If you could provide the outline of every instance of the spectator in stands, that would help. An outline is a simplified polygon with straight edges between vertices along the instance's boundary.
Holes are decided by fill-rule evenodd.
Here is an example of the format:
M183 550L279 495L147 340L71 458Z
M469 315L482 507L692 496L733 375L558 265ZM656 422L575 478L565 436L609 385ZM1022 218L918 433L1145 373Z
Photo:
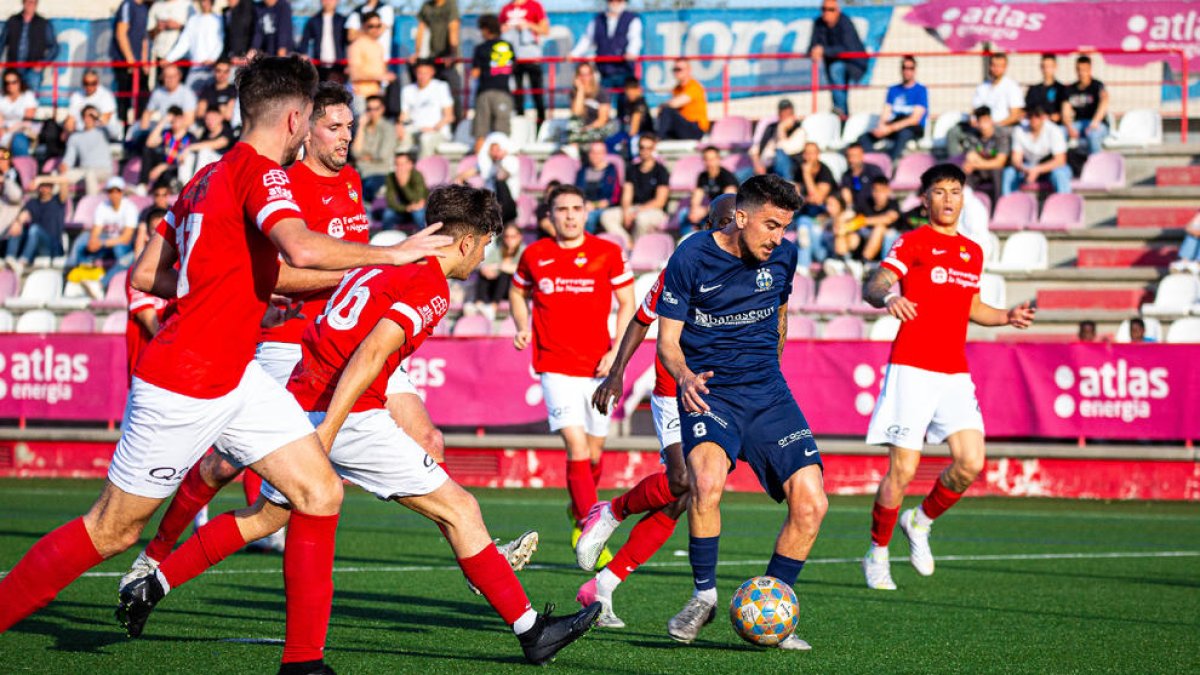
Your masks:
M1028 88L1025 98L1025 110L1032 110L1035 106L1050 109L1050 120L1059 125L1062 121L1062 109L1067 99L1066 86L1057 80L1056 74L1057 66L1057 58L1053 53L1042 54L1040 64L1042 81Z
M204 129L200 137L183 148L178 159L178 181L185 185L199 170L216 161L235 144L233 131L230 125L223 117L219 110L214 108L208 111L203 119Z
M840 181L841 195L844 202L856 212L864 211L871 199L871 186L874 180L879 177L886 177L883 172L877 165L866 162L864 148L859 144L855 143L846 148L845 153L847 164L847 169L843 174Z
M360 111L368 98L381 95L386 85L396 79L396 75L388 69L386 53L377 38L383 29L383 22L377 14L368 13L363 20L363 29L358 36L349 46L346 51L348 62L346 71L355 96L355 108Z
M902 83L889 87L886 94L885 105L877 126L858 141L865 147L871 147L878 141L889 141L888 151L894 162L899 158L910 141L916 141L923 137L929 109L928 92L925 86L916 81L916 59L911 56L905 56L902 60L901 67Z
M395 155L393 171L389 175L385 184L387 206L383 219L384 227L391 229L402 225L413 224L417 229L425 227L425 208L429 190L422 174L416 171L413 156L405 152L399 152Z
M317 68L321 80L346 81L345 67L343 63L347 58L347 18L337 12L338 0L321 0L321 9L307 20L303 29L297 51L309 57ZM389 53L377 42L385 61ZM382 18L375 14L378 19L382 28Z
M1085 54L1076 58L1076 67L1077 81L1067 88L1067 105L1063 107L1063 117L1068 136L1072 139L1082 139L1085 143L1088 155L1102 151L1103 142L1109 131L1106 119L1109 103L1109 95L1103 83L1093 78L1091 58Z
M99 126L107 133L109 140L118 140L122 138L121 126L116 117L117 102L111 91L102 85L97 70L89 68L82 73L82 91L71 92L68 103L68 113L64 123L64 132L67 136L83 126L83 109L89 106L98 112L100 122Z
M239 63L244 60L248 52L252 49L256 24L256 10L252 0L226 0L226 7L223 13L223 20L225 39L224 51L222 52L221 59Z
M225 121L232 124L237 103L237 89L232 80L232 63L223 58L216 62L213 69L213 80L207 83L201 90L197 99L196 117L203 119L208 111L212 109L217 110Z
M601 217L601 224L604 230L625 239L627 249L632 245L632 238L640 237L644 233L661 231L669 219L666 212L670 194L668 170L656 158L657 137L651 132L646 132L638 138L638 159L627 165L619 208L607 209Z
M823 0L821 13L814 21L808 55L815 61L823 63L827 80L833 87L831 91L833 112L844 118L849 114L848 103L848 87L857 83L865 73L868 61L864 58L844 58L842 54L866 52L865 48L850 19L842 13L838 0Z
M254 52L272 55L284 56L291 52L294 45L292 11L290 0L262 0L261 4L256 5L255 28L251 48Z
M0 232L4 231L13 221L20 210L24 194L24 187L19 173L13 165L12 154L8 148L0 147Z
M830 169L820 161L820 150L816 143L808 142L801 153L801 162L797 168L795 181L805 202L805 206L802 211L813 215L823 207L828 196L836 191L837 183Z
M450 60L457 58L459 53L461 20L456 0L426 0L417 14L418 20L415 43L419 48L427 42L428 52L423 55L415 51L412 57L414 62L421 55L435 60L438 65L438 70L435 77L447 83L453 96L455 122L464 118L462 107L462 82L456 66Z
M507 300L512 277L516 271L518 262L525 247L521 230L515 223L509 223L505 227L498 241L488 247L475 282L475 307L479 313L494 321L499 303Z
M480 152L485 138L497 131L507 136L511 133L511 122L513 103L509 82L513 72L514 52L512 45L500 38L500 20L494 13L479 16L478 25L483 41L475 47L472 60L471 77L476 83L473 129L476 153Z
M859 232L860 239L866 239L859 251L862 261L875 261L883 259L900 233L901 214L898 202L894 197L887 177L879 176L871 180L871 188L872 200L857 215L862 217L863 227ZM872 228L869 235L864 234L866 228Z
M711 145L703 149L704 170L698 175L696 187L693 191L689 203L680 213L681 234L686 234L697 227L707 217L711 201L721 194L737 192L738 182L733 173L723 167L719 150Z
M572 85L570 110L572 115L568 121L568 143L583 145L597 141L604 141L618 131L618 122L613 118L610 98L604 94L594 68L591 63L578 63Z
M49 21L37 13L38 4L37 0L22 0L22 11L11 15L0 29L0 45L3 45L3 61L11 63L49 62L57 58L59 46L56 35ZM23 67L19 68L26 87L36 93L40 88L45 68L41 67Z
M66 151L59 166L59 172L64 182L63 191L67 185L83 182L85 187L85 194L91 195L99 193L102 186L111 178L113 170L113 160L108 137L104 130L100 128L100 114L93 106L87 106L82 110L83 125L67 138Z
M778 118L766 127L758 144L750 148L749 153L755 175L773 173L790 181L794 180L795 167L805 144L805 134L801 126L801 119L796 115L792 102L788 99L781 99L777 105Z
M1097 331L1097 327L1095 322L1091 320L1085 320L1080 322L1078 326L1077 339L1078 342L1093 343L1098 341Z
M676 84L672 91L672 97L661 105L656 125L656 131L659 138L666 140L699 140L711 128L707 112L706 92L702 85L692 77L691 64L686 60L677 60L671 68L676 80Z
M199 0L199 10L188 18L178 39L165 57L166 61L175 62L186 59L192 64L187 70L186 85L197 92L212 79L214 64L219 60L224 49L224 25L221 17L217 15L214 8L215 0Z
M526 93L533 102L536 112L537 124L539 128L546 119L546 114L543 78L543 68L541 62L529 62L542 57L541 40L549 34L550 26L547 14L538 0L512 0L498 12L504 39L513 45L517 59L522 60L514 66L513 81L517 88L527 87L527 92L514 94L514 109L519 114L524 113Z
M645 133L652 132L653 122L650 109L646 101L640 81L634 75L626 78L623 87L623 93L618 102L618 116L621 126L621 141L635 139Z
M149 131L154 123L162 120L171 108L179 108L185 128L194 124L198 101L197 96L190 88L183 85L183 77L180 69L174 65L167 65L161 68L161 85L154 90L141 116L140 127L143 132Z
M573 58L597 57L597 67L600 73L601 88L605 93L623 86L627 78L636 76L634 62L641 54L643 46L643 21L638 14L627 10L627 3L623 0L607 0L605 12L597 13L578 39L570 54Z
M139 180L143 184L167 183L178 180L179 163L188 147L196 140L190 131L188 119L179 108L172 106L147 136Z
M13 156L28 156L34 135L32 124L36 117L37 103L35 96L28 89L17 70L8 69L3 71L3 94L0 98L0 121L3 131L0 141L0 145L11 150Z
M444 81L435 79L436 66L431 60L421 59L415 65L415 81L405 86L401 94L401 113L397 130L400 140L400 147L406 151L416 147L421 158L436 154L438 144L451 139L451 129L454 123L453 101L449 87Z
M378 16L383 25L383 29L379 34L377 40L386 58L391 59L393 44L393 32L395 21L395 12L392 5L382 0L368 0L352 10L346 19L344 26L346 30L348 42L353 42L359 35L367 14L373 12Z
M1200 273L1200 210L1198 210L1187 226L1184 239L1179 249L1179 259L1170 265L1170 271L1175 272L1183 272Z
M65 219L67 191L61 187L55 196L55 185L52 181L40 179L35 182L37 196L28 200L8 229L7 235L6 262L19 278L27 267L38 257L56 258L63 256L62 235Z
M539 201L535 210L535 217L537 224L537 237L539 240L544 238L556 236L556 231L551 218L551 208L549 203L546 198L549 195L562 183L557 180L551 180L547 184L543 193L543 198Z
M115 63L143 63L149 61L148 20L149 3L144 0L123 0L113 19L113 36L110 46L110 57ZM129 112L133 106L134 86L135 77L137 81L138 110L142 108L149 94L148 79L149 66L114 65L114 79L119 121L123 124L129 123Z
M67 264L71 267L93 265L102 260L120 261L132 253L132 239L138 223L138 210L131 200L125 198L126 182L118 176L109 179L106 188L109 199L98 204L88 234L80 236L76 241Z
M1024 100L1019 86L1012 78L1007 76L1007 55L998 53L991 55L989 62L989 79L980 84L976 89L972 99L972 109L984 107L989 109L994 123L1002 133L1011 133L1013 128L1020 124L1025 115ZM964 154L970 135L977 133L977 122L972 119L951 129L947 137L947 147L950 155L955 156Z
M143 233L154 231L146 227L148 223L150 214L157 209L165 211L169 210L173 203L171 186L159 184L152 187L150 191L151 201L150 205L142 209L138 216L139 235L135 235L135 239Z
M990 111L984 106L973 111L978 133L968 139L962 168L967 177L969 187L977 190L986 191L994 204L998 201L1003 183L1002 172L1008 163L1010 155L1011 137L1006 134L999 133L991 117Z
M384 100L379 96L371 96L366 100L365 115L359 120L359 127L353 140L351 150L356 160L356 167L362 178L364 204L370 204L384 184L387 176L391 170L396 150L397 138L395 127L384 118Z
M1029 112L1029 130L1018 127L1013 136L1010 165L1004 168L1002 193L1006 194L1021 189L1023 181L1026 185L1035 186L1043 179L1048 179L1054 193L1071 193L1071 171L1066 161L1067 149L1066 135L1061 127L1048 120L1049 111L1043 107Z
M510 138L503 133L495 132L487 137L484 142L483 150L479 155L476 167L460 173L455 177L455 182L465 184L470 178L477 176L481 177L486 188L493 191L500 206L502 217L506 223L517 218L516 198L521 194L520 164Z
M595 141L588 146L586 161L577 172L575 186L583 191L586 206L588 210L587 231L594 234L600 229L601 214L618 203L621 187L617 167L609 161L607 148L603 142Z
M1145 323L1142 318L1132 318L1130 322L1129 330L1131 343L1152 343L1156 341L1152 338L1147 336Z
M169 60L168 55L179 39L186 22L193 12L190 0L154 0L149 10L148 25L149 34L151 38L150 56L153 61Z

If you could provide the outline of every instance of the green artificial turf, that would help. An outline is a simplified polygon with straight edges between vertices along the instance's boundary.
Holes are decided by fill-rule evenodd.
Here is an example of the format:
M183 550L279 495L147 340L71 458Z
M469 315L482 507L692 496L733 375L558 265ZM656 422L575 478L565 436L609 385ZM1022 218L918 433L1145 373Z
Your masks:
M558 656L553 671L612 673L739 673L798 672L926 673L1200 672L1200 504L1084 502L1034 499L967 499L936 523L932 542L939 559L935 576L921 579L901 558L908 550L899 531L892 545L895 592L866 590L857 560L866 549L870 499L835 496L812 556L797 586L802 611L799 634L815 646L810 654L753 649L733 635L724 608L737 584L763 571L784 510L761 495L728 495L725 506L719 577L722 610L693 646L676 645L665 635L665 624L691 593L684 525L655 558L618 589L614 609L629 625L623 630L597 629ZM482 599L469 593L438 530L418 516L349 488L339 531L335 599L327 659L341 673L476 673L525 669L516 640ZM0 636L0 660L6 672L67 673L266 673L276 669L283 629L281 557L239 553L162 601L139 640L127 640L112 618L117 579L138 552L131 549L68 588L47 608ZM532 567L520 575L536 608L553 601L560 613L575 611L575 591L589 576L574 566L564 514L565 493L557 490L477 490L492 535L506 539L535 527L543 538ZM0 569L9 569L37 537L86 509L99 489L95 481L0 480ZM214 501L214 512L240 506L240 490L228 489ZM612 541L622 543L631 524L625 524Z

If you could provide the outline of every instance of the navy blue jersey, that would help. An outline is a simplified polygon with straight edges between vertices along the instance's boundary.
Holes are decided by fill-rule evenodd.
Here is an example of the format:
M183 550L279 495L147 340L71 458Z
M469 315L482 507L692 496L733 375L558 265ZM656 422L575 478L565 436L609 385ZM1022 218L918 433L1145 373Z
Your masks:
M774 250L767 261L748 263L721 249L710 232L698 232L683 242L671 258L666 269L663 291L657 306L659 316L684 322L680 343L689 369L696 373L713 370L714 376L708 383L709 388L770 382L782 379L778 358L779 312L785 311L797 265L798 248L786 239Z

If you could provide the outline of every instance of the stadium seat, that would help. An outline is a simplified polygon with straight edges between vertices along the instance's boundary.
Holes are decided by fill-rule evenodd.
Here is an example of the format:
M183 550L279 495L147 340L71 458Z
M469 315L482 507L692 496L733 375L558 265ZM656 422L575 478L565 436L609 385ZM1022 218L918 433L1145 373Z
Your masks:
M1099 152L1089 156L1085 162L1079 178L1071 181L1072 190L1081 191L1106 191L1125 187L1126 182L1125 163L1124 155L1114 152Z
M8 310L0 309L0 333L12 332L14 327L14 320L12 315Z
M522 154L529 154L537 156L548 156L557 151L566 140L569 121L565 118L552 118L544 121L538 130L536 139L525 143L520 147Z
M920 177L927 170L935 165L936 161L932 154L923 153L905 155L901 158L895 169L895 174L892 178L890 183L893 190L898 191L914 191L920 188Z
M1200 343L1200 317L1189 317L1175 320L1168 329L1165 342L1169 343ZM1149 333L1148 326L1147 327L1147 333Z
M627 239L617 234L605 231L594 235L598 238L615 244L622 249L622 251L628 252L627 247Z
M885 177L892 177L893 165L891 158L887 153L869 151L864 153L864 162L875 165L882 171Z
M702 156L693 154L680 157L671 168L669 186L671 192L690 194L695 188L699 176L704 170L704 164Z
M736 152L728 154L722 158L721 163L722 167L737 175L744 171L753 171L753 164L749 156L743 152Z
M985 192L972 190L967 188L977 201L983 205L989 215L989 222L993 209L993 205L992 200L989 194Z
M123 168L120 173L120 177L130 186L137 185L139 181L142 164L142 156L136 155L127 160Z
M521 186L527 189L530 186L537 184L538 178L538 165L536 159L527 155L518 155L519 171L519 179Z
M1125 113L1121 118L1118 125L1105 140L1104 147L1121 148L1144 147L1151 145L1161 145L1163 141L1163 131L1162 116L1158 111L1150 109L1134 109Z
M1006 285L1005 279L1000 275L988 273L981 274L979 295L982 302L993 307L1007 309Z
M106 200L107 196L103 194L97 194L95 195L86 195L80 199L69 222L77 223L78 227L89 229L94 225L96 209L102 201Z
M38 171L37 160L31 156L18 156L10 158L13 167L17 172L22 185L27 191L32 188L33 182L38 175Z
M432 335L438 337L450 337L453 333L453 323L448 317L444 317L435 327Z
M124 270L115 273L110 281L104 298L90 302L88 306L93 310L110 309L119 309L127 307L126 283L128 271Z
M671 235L663 233L646 233L635 240L630 258L630 267L635 273L655 271L663 268L675 249L674 241Z
M10 298L5 301L5 307L20 309L31 309L44 307L50 302L60 297L62 293L63 278L61 272L51 269L40 269L32 272L26 279L23 285L19 296Z
M932 125L932 133L925 136L920 145L924 150L938 150L946 147L946 140L950 130L966 119L966 115L960 112L947 112L938 116Z
M778 121L778 115L770 115L759 118L755 125L754 132L752 136L752 143L751 147L758 147L769 126Z
M720 149L728 151L743 152L749 148L753 139L753 128L750 120L741 116L728 116L714 121L709 131L708 143Z
M74 282L68 282L64 285L62 294L59 297L47 302L46 307L55 311L78 310L83 309L89 306L91 299L82 284Z
M900 206L901 212L907 212L922 205L921 197L915 193L910 193L901 201Z
M460 156L472 152L474 145L474 140L472 132L472 121L467 119L461 119L455 127L452 140L440 143L437 148L437 154L444 156L448 155L453 156Z
M556 180L563 184L573 185L580 167L579 161L567 155L559 153L548 157L543 164L537 181L535 190L539 191L544 190L552 180Z
M470 170L478 169L478 159L477 155L471 154L462 156L459 160L455 168L455 172L451 179ZM480 188L484 185L481 177L477 175L468 180L468 184L473 187Z
M1148 340L1159 342L1163 341L1163 328L1160 320L1155 318L1146 317L1142 319L1145 327L1145 335ZM1131 339L1130 332L1130 324L1131 320L1127 319L1122 321L1118 328L1114 338L1114 342L1119 343L1130 343Z
M844 155L839 152L833 151L825 151L820 154L820 162L828 168L833 175L835 181L839 182L846 171L848 167L847 162Z
M790 314L787 318L787 335L788 339L813 339L817 337L817 327L815 322L809 317L795 314Z
M860 113L851 114L844 123L838 148L843 149L853 143L857 143L862 135L869 132L878 125L879 117L876 113ZM873 148L868 147L864 149L870 152Z
M105 334L125 334L128 320L127 312L113 312L106 317L100 327L99 332Z
M989 230L998 231L1017 231L1023 229L1037 220L1037 200L1033 194L1021 192L1014 192L1001 197L996 204L989 226Z
M610 152L607 156L608 161L615 167L618 175L618 185L623 186L625 178L626 162L625 158L618 154ZM618 192L618 203L619 201L619 190Z
M1048 243L1044 234L1037 232L1018 232L1011 235L1004 245L1000 260L992 265L991 269L999 271L1024 271L1043 270L1048 268Z
M480 314L475 315L463 316L456 321L453 326L451 335L455 337L487 337L491 335L492 331L491 320Z
M826 276L820 284L813 302L809 303L802 307L804 311L820 313L841 313L861 303L861 289L859 281L852 275L848 274Z
M1171 273L1160 280L1154 298L1154 302L1142 305L1141 313L1146 316L1158 316L1187 315L1191 309L1200 299L1200 279L1190 273Z
M815 143L823 150L837 149L841 136L841 122L838 116L827 112L818 112L809 115L802 120L802 129L806 135L807 141Z
M1072 193L1056 193L1048 196L1043 204L1041 214L1037 222L1032 222L1028 224L1029 229L1063 231L1084 228L1084 200L1081 195Z
M530 194L522 194L516 197L517 215L516 224L523 230L529 231L537 229L537 199Z
M57 332L62 333L66 333L89 334L95 332L96 324L95 316L85 310L76 310L65 315L60 321Z
M431 188L447 184L453 178L450 174L450 168L449 161L445 158L439 155L431 155L420 159L416 162L415 167L416 171L421 174L425 181L427 187Z
M884 315L875 320L871 326L868 336L869 340L873 341L890 342L894 340L898 333L901 324L900 320L890 315Z
M370 243L376 246L390 246L398 244L404 241L408 237L405 233L395 230L384 230L376 233L371 236Z
M16 323L15 332L25 334L46 334L55 332L57 321L56 316L48 310L41 309L37 309L22 314Z
M789 299L789 312L794 313L801 311L803 307L807 306L813 302L815 287L815 281L809 276L802 274L796 274L793 278L791 292Z
M517 332L515 322L510 318L505 318L497 321L493 331L493 336L498 337L511 338L516 336Z
M538 130L535 122L520 114L512 114L510 121L510 136L513 147L519 150L531 142L535 142Z
M0 269L0 306L8 299L15 296L17 293L19 281L16 275L12 270L6 269Z
M822 339L831 340L862 340L865 335L865 327L862 319L856 316L838 316L827 322L822 330Z

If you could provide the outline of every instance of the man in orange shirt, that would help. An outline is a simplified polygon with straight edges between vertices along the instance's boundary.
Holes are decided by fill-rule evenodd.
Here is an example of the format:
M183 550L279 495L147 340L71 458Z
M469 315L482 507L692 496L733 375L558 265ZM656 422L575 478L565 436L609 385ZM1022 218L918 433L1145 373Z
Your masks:
M656 125L656 131L661 140L699 140L709 130L710 124L707 113L706 93L702 85L692 78L690 62L679 60L673 64L672 71L678 81L672 92L672 97L661 106Z

